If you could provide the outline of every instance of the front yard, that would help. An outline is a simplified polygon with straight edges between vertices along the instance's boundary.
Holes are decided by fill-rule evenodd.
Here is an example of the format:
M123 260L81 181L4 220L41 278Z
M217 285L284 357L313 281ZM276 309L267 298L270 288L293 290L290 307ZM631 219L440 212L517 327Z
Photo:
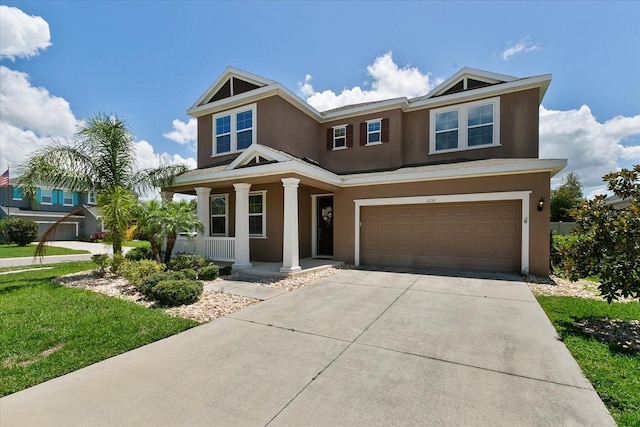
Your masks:
M21 247L15 244L0 244L0 258L34 257L36 246L36 243ZM45 256L54 255L86 254L90 252L83 250L76 250L47 245L45 249Z
M582 297L568 296L553 296L568 290L546 288L540 285L532 286L537 299L556 329L560 337L600 396L619 426L640 426L640 302L614 302L610 305L604 301L588 297L590 288L586 283L583 290L574 289L568 292L574 295L581 294Z
M188 329L198 324L194 321L170 316L159 310L152 310L133 303L92 292L58 285L51 282L54 277L97 267L93 262L76 262L52 265L50 269L39 269L18 273L0 275L0 378L0 396L7 395L163 338Z

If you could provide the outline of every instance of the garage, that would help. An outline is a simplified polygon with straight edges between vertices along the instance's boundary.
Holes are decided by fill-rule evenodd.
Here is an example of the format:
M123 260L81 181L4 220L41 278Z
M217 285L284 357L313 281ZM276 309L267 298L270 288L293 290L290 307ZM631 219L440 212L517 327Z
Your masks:
M521 269L521 251L522 241L521 218L521 200L505 200L458 203L406 204L371 206L361 206L360 259L362 265L384 267L427 268L448 268L520 273Z
M49 240L56 240L60 241L65 240L76 240L78 237L78 231L79 223L73 222L64 222L59 225L54 234L49 237ZM53 225L53 221L36 221L38 224L38 239L40 239L45 232Z

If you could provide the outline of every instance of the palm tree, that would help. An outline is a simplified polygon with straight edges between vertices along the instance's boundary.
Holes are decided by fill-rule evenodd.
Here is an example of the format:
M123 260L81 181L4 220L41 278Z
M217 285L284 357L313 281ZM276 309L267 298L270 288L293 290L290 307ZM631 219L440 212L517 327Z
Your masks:
M150 200L152 201L143 202L139 204L135 212L137 226L139 231L147 234L151 247L151 251L155 261L162 263L160 253L163 241L162 232L162 226L164 215L163 205L158 200Z
M162 233L166 240L165 257L164 261L167 266L170 260L172 251L176 241L179 231L186 231L188 238L192 237L190 233L194 230L203 231L203 225L198 219L192 203L182 200L179 202L169 202L164 204L165 214L162 219Z
M33 197L37 187L44 185L67 189L71 191L94 192L98 195L98 202L105 225L111 224L110 232L113 240L113 253L121 253L122 235L126 228L124 222L133 207L130 194L139 195L156 187L171 185L176 175L183 173L187 169L185 165L162 165L157 168L138 169L132 133L126 122L116 117L98 113L85 121L76 134L73 142L62 143L58 141L35 152L19 169L19 176L17 184L27 196ZM52 234L47 232L43 239Z

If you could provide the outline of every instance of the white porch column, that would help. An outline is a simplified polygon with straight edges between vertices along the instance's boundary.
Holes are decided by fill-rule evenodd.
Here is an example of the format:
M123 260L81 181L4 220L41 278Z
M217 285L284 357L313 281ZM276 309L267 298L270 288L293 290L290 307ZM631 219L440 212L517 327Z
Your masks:
M175 193L172 191L165 190L160 192L161 196L161 199L164 201L171 202Z
M289 273L302 270L299 264L299 246L298 223L298 187L300 180L296 178L281 178L284 189L284 225L283 248L283 264L279 272Z
M234 184L236 195L235 226L235 261L232 268L248 268L252 267L250 260L249 221L249 190L252 184L242 183Z
M203 231L198 233L196 240L196 253L206 257L206 253L204 237L209 236L210 221L209 204L209 196L212 188L204 187L196 187L195 189L197 197L197 215L198 219L203 225Z

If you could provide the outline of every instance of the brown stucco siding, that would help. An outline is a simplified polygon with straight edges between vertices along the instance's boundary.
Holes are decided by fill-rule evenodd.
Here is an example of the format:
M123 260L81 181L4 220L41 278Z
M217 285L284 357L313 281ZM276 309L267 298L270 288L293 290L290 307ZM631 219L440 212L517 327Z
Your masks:
M318 122L283 99L277 96L273 96L257 102L257 143L283 151L300 158L306 157L318 161L319 151L323 146L319 138L320 126Z
M340 119L322 124L321 136L322 148L319 161L322 166L334 172L339 173L364 171L395 168L402 166L403 120L403 112L399 109L383 112L373 113L346 119ZM389 119L389 141L381 144L367 146L361 144L360 135L360 124L368 120ZM353 125L353 146L346 149L332 150L327 150L327 130L338 125Z
M539 124L538 103L539 89L532 89L506 94L500 97L500 146L433 154L429 154L430 122L430 109L409 112L404 115L404 137L402 151L404 165L431 163L437 163L461 160L477 160L491 158L538 158L538 128Z
M547 275L549 271L549 214L548 203L542 212L537 211L537 201L542 197L549 201L549 181L550 177L548 173L511 175L499 177L476 178L383 185L344 188L334 194L334 248L335 258L350 263L354 263L355 224L355 207L354 200L361 199L426 195L439 195L462 194L509 191L532 191L530 198L530 209L528 217L530 228L530 273L537 275Z
M197 117L197 167L200 169L210 166L215 163L212 159L212 115Z

